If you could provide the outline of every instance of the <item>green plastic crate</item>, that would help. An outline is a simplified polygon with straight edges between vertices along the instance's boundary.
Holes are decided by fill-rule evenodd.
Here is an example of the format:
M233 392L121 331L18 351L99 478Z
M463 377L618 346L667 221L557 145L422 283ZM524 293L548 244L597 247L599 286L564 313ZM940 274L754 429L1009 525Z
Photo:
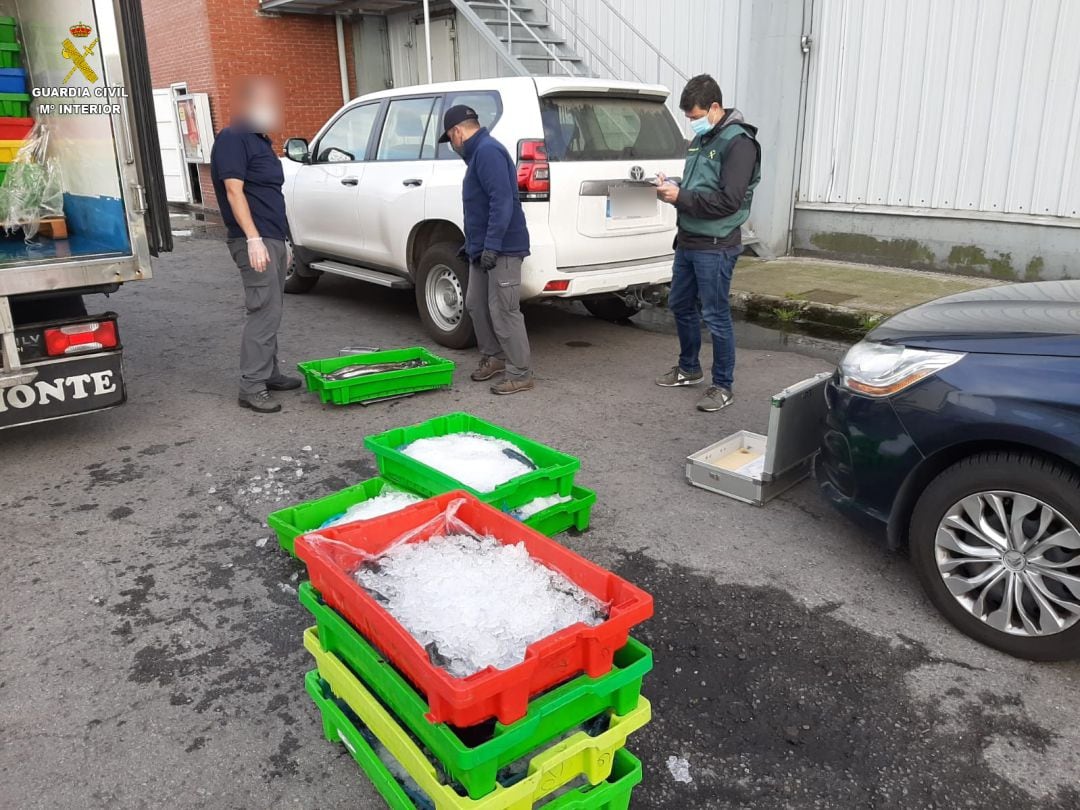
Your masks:
M376 477L318 499L299 503L274 512L268 515L267 524L276 533L280 547L294 557L294 540L302 534L319 529L327 520L343 513L352 506L379 495L388 482L384 478ZM596 493L586 488L574 486L572 490L572 501L550 507L532 516L523 522L532 528L550 537L573 528L583 532L589 525L591 510L596 500ZM399 489L406 489L398 484L392 484Z
M583 722L608 710L620 716L631 712L637 705L644 676L652 669L653 659L650 649L632 638L615 656L613 670L598 680L582 675L538 697L531 702L525 717L509 726L494 723L492 738L474 747L468 746L448 724L431 724L425 716L429 708L425 700L395 668L339 614L324 602L309 581L299 586L299 600L316 618L319 641L323 649L337 656L439 760L448 773L466 787L471 797L479 798L493 790L498 770Z
M432 496L459 489L468 491L484 502L508 511L541 496L571 495L574 475L581 466L578 459L466 413L455 413L438 417L419 424L390 430L364 439L365 447L375 454L380 475L420 494ZM462 484L451 477L405 455L400 448L418 439L461 432L472 432L507 440L519 448L537 465L538 469L508 481L490 492L479 492Z
M6 16L0 16L0 44L13 44L17 42L17 22L14 17Z
M592 508L597 499L596 492L583 487L573 486L571 493L572 501L554 505L522 521L528 526L550 537L573 528L580 532L589 529Z
M392 810L417 810L417 806L397 778L392 775L361 731L362 725L358 718L344 705L335 698L329 686L319 677L317 669L307 673L304 686L321 713L324 735L329 741L342 742ZM628 810L633 790L642 780L642 766L639 760L624 748L615 752L611 773L607 780L596 785L580 787L543 805L544 810Z
M324 404L345 405L404 395L432 389L451 387L455 365L452 361L437 356L420 347L409 348L301 362L297 367L304 377L309 391L317 393ZM323 379L320 375L333 372L350 365L366 365L401 362L411 360L424 360L428 365L418 368L386 372L348 380L330 381Z
M382 478L376 477L318 499L300 503L271 513L267 518L268 526L276 532L280 547L294 557L294 540L304 533L318 529L328 520L347 511L350 507L379 495L388 482ZM404 489L394 483L398 489Z
M0 164L0 185L1 187L5 179L9 164Z
M21 46L13 42L0 42L0 68L8 69L21 67ZM0 116L5 117L27 117L25 107L23 112L0 112ZM25 98L29 100L28 94Z
M24 118L29 116L30 95L26 94L0 93L0 117L19 117ZM0 50L0 61L2 61L3 51ZM0 45L0 49L5 46Z

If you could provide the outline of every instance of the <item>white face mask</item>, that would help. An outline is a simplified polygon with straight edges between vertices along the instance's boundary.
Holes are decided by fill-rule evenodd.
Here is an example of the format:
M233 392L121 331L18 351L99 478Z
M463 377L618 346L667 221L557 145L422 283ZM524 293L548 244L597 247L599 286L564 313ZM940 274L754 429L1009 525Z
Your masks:
M248 125L255 131L264 134L278 131L280 124L280 113L272 106L266 105L264 106L254 106L249 109L246 117Z

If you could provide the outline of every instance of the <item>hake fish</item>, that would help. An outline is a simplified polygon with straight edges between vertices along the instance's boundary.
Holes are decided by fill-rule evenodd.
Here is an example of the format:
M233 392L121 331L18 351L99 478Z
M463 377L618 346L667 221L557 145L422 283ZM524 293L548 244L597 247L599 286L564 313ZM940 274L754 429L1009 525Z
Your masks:
M336 371L320 375L327 381L338 381L373 375L382 373L423 367L428 364L419 359L392 363L370 364L357 364L346 366Z

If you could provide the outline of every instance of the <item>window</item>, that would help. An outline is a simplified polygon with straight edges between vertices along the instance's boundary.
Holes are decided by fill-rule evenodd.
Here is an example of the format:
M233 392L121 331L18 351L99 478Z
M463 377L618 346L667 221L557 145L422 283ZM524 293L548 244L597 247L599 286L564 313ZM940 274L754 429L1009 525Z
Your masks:
M680 158L684 156L686 143L670 112L662 101L557 96L541 100L541 112L549 161L588 161Z
M501 98L497 92L491 91L475 91L454 94L447 97L442 106L443 113L452 106L461 105L469 106L477 112L480 125L491 130L502 115L502 105ZM439 144L438 155L439 159L453 158L457 157L448 143ZM439 126L441 137L441 118Z
M331 126L318 143L316 162L340 162L361 161L365 159L372 132L378 115L380 103L371 103L352 108L343 113Z
M376 159L381 161L400 160L416 160L433 157L435 137L428 137L428 131L433 127L432 112L435 101L434 97L396 99L390 102L385 122L382 129Z

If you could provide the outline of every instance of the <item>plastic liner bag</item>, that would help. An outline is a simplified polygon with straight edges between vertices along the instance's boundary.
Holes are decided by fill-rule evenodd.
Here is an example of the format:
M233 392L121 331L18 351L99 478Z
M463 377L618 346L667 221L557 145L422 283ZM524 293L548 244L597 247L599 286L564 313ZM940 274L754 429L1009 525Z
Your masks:
M375 557L351 546L317 535L308 540L319 555L351 575L360 586L402 625L427 652L430 662L456 678L466 678L489 667L502 670L523 662L529 645L579 623L595 627L607 619L608 607L558 571L531 557L523 543L505 543L480 533L456 516L464 500L454 500L437 517L397 538Z
M7 171L0 193L0 220L8 234L14 234L21 229L25 240L29 242L38 234L41 218L63 216L63 177L59 160L54 156L47 155L50 134L48 125L41 121L37 121Z

